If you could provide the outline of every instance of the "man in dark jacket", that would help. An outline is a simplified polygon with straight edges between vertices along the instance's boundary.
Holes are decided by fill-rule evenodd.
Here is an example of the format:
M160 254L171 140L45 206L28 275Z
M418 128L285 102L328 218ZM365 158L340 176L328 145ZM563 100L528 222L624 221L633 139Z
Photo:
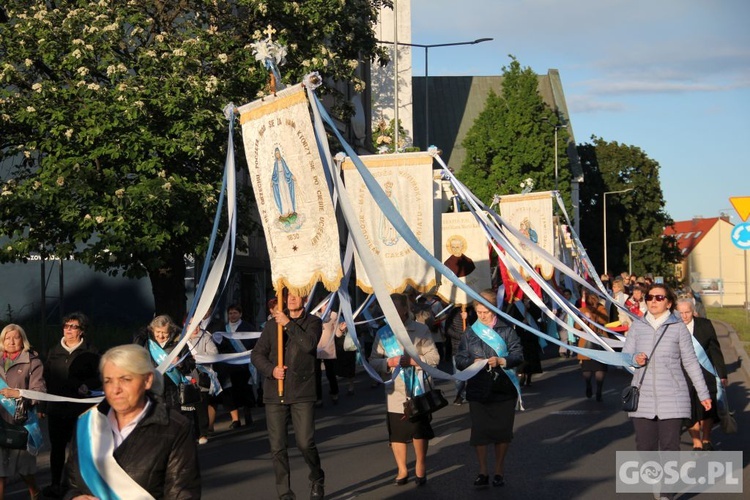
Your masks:
M288 421L292 422L298 448L310 469L311 491L310 498L324 498L324 473L321 467L319 454L314 441L314 404L316 400L315 371L317 344L322 332L321 319L304 311L305 298L288 292L286 311L274 309L251 355L252 362L264 380L263 400L265 404L266 419L276 480L276 487L280 499L295 499L291 489L290 470L287 445L288 437ZM283 330L283 366L278 366L279 350L277 339L277 331L279 324ZM283 381L283 394L279 394L279 381Z

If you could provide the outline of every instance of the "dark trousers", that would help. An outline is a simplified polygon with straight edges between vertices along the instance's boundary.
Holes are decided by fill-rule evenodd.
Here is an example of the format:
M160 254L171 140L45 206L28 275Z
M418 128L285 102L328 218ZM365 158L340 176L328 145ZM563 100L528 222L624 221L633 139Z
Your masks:
M339 391L336 370L336 359L323 359L323 364L325 368L326 377L329 384L329 391L330 395L338 395ZM316 389L317 399L321 401L323 396L322 387L322 374L323 370L321 369L320 360L318 360L315 365Z
M292 496L288 450L288 432L290 422L293 427L297 446L310 470L309 478L311 482L323 481L324 476L317 448L314 441L314 402L310 402L287 404L267 403L265 407L267 427L276 481L276 487L279 498L286 496Z
M631 418L635 429L636 445L637 451L680 451L680 431L682 423L682 419L667 419L661 420L657 419L635 418Z
M48 426L50 445L50 462L51 484L60 486L65 463L66 449L68 444L73 436L77 421L78 416L58 415L48 415Z

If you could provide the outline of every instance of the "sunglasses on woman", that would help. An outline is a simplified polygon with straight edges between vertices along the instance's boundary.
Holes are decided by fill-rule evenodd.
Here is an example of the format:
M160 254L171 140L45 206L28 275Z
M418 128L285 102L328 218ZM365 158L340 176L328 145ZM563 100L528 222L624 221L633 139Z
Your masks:
M648 302L649 302L653 300L660 302L664 301L667 297L664 295L657 295L647 294L644 299Z

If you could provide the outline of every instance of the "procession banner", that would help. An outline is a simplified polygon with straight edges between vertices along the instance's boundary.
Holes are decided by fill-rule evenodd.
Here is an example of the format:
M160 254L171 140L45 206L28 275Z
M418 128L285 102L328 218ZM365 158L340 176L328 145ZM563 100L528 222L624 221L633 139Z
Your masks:
M441 260L459 279L478 292L491 287L491 276L487 238L472 212L442 213L441 246L442 255ZM461 290L446 279L442 279L437 294L444 301L458 305L468 304L472 300L465 291Z
M384 278L390 293L401 292L409 285L421 292L429 292L436 284L435 270L416 253L412 247L399 234L374 201L360 175L348 157L342 164L347 194L355 208L358 224L362 230L369 249L381 263L385 274ZM365 156L360 158L423 246L434 253L433 203L434 189L432 166L432 156L425 152ZM367 293L373 293L373 287L358 253L355 257L358 286Z
M544 249L550 254L554 254L554 232L552 198L551 192L541 192L516 195L501 196L500 205L501 215L506 222L519 230L524 236ZM528 261L532 268L538 268L541 276L547 280L553 278L554 266L533 250L530 245L509 233L508 239L524 258ZM528 279L528 275L519 264L517 268L522 271L523 276Z
M307 295L318 280L330 291L336 291L343 275L341 264L337 223L313 129L304 88L298 85L238 108L249 172L264 231L271 263L274 288L278 291L285 287L296 295Z

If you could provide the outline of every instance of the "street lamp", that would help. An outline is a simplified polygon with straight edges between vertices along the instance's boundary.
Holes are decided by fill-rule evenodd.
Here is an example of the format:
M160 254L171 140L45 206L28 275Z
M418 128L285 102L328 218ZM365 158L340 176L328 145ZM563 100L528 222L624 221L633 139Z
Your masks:
M563 125L555 125L554 132L554 137L555 159L555 169L554 173L555 179L555 191L558 191L558 129L563 128L567 129L568 125L567 124Z
M424 66L425 70L425 82L424 86L425 98L425 143L424 148L425 150L430 146L429 141L429 105L428 82L429 70L428 61L429 48L466 45L473 45L494 40L493 38L480 38L472 41L455 42L438 44L428 44L406 43L399 42L395 45L402 45L406 46L424 48L425 58L425 62ZM378 41L381 43L391 43L393 42L388 42Z
M632 245L634 244L638 244L650 241L653 239L651 238L646 238L648 239L644 239L636 241L632 241L628 243L629 249L629 275L632 275Z
M622 194L633 190L635 188L627 188L627 189L615 191L607 192L603 194L603 207L604 241L604 274L608 274L607 246L607 200L606 198L608 194Z

